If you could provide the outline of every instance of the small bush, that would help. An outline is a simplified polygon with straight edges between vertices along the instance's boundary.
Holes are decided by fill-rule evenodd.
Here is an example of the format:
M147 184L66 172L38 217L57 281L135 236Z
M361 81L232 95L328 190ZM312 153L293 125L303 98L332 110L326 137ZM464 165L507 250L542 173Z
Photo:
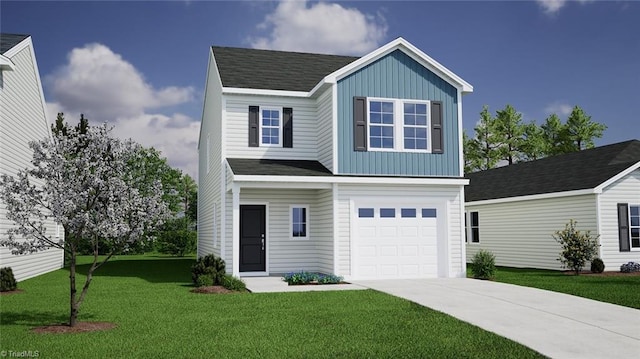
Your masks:
M326 275L319 275L317 280L318 284L338 284L342 282L343 281L343 277L334 275L335 274L330 274Z
M0 291L4 292L7 291L12 291L17 289L17 283L11 268L9 267L0 268Z
M214 280L212 275L208 274L205 274L198 276L195 282L196 287L204 287L213 286L214 284Z
M635 262L629 262L622 265L621 264L620 271L624 273L640 272L640 264Z
M157 247L159 252L182 257L186 254L192 253L196 250L197 242L197 231L182 229L180 230L174 230L161 232L157 239Z
M597 254L599 245L597 240L598 236L591 236L590 231L582 232L576 229L577 222L572 218L562 231L557 231L553 237L561 246L561 251L558 260L562 263L563 267L569 268L574 271L577 276L588 261L591 261Z
M244 291L246 290L246 286L244 282L239 278L235 277L231 275L225 275L222 277L221 284L222 286L229 290L236 291Z
M601 258L594 258L591 263L591 272L596 273L601 273L604 271L605 267L605 265Z
M333 274L322 274L303 271L298 272L292 272L284 275L282 279L290 285L304 285L312 283L323 284L337 284L343 281L343 277L337 276Z
M224 260L212 254L206 256L198 258L195 264L191 266L192 277L193 283L196 284L199 277L203 275L209 275L212 277L213 283L212 285L220 285L223 277L226 273L226 266Z
M477 279L491 279L494 277L496 269L495 264L495 256L490 252L485 250L481 250L475 254L472 261L470 265L473 277Z

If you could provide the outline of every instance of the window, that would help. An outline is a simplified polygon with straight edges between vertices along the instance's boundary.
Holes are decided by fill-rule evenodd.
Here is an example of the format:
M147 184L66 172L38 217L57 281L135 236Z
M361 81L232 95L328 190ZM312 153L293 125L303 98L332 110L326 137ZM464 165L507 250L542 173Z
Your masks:
M308 206L299 205L291 206L291 220L291 239L308 239Z
M262 108L260 112L260 117L261 145L280 145L282 116L281 118L282 113L281 109L267 108Z
M382 99L370 98L368 102L367 112L368 120L368 149L379 151L394 151L427 152L431 151L429 142L430 110L430 101L390 99Z
M395 218L395 208L381 208L380 211L380 217L383 218Z
M423 208L422 211L422 218L436 218L437 214L437 212L435 208Z
M640 248L640 205L629 205L629 221L630 227L629 225L630 232L631 248Z
M374 209L372 208L359 208L358 210L358 214L359 218L373 218L374 216Z
M480 238L479 237L479 216L478 212L470 212L470 228L469 228L471 236L471 242L474 243L479 243Z
M401 211L401 217L406 218L416 218L416 209L414 208L402 208Z

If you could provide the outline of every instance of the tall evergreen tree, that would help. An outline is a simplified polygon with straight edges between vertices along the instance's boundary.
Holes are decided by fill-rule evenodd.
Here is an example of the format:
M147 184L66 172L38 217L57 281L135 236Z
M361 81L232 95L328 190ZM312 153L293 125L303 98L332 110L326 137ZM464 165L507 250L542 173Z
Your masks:
M521 147L523 146L525 127L522 121L522 114L516 111L514 107L508 104L504 109L496 112L495 125L495 131L500 143L500 159L507 161L507 164L510 165L516 162L522 157L521 152Z
M566 146L566 129L559 117L555 114L551 114L541 126L542 134L542 140L544 144L543 152L544 156L552 156L568 152L567 151Z
M583 109L575 105L566 122L566 143L568 151L579 151L585 149L592 148L595 146L594 141L595 138L601 138L604 131L607 127L606 125L591 121L591 116L588 116Z
M478 123L474 129L475 133L475 137L468 141L466 148L468 152L469 162L469 171L474 171L490 169L495 167L499 161L501 156L500 149L500 139L497 134L496 125L496 120L489 111L488 106L484 105L480 114L480 118Z
M523 141L520 148L521 153L520 158L525 161L535 160L544 157L545 152L545 142L543 136L543 132L542 128L538 126L535 122L531 122L524 125L524 130Z

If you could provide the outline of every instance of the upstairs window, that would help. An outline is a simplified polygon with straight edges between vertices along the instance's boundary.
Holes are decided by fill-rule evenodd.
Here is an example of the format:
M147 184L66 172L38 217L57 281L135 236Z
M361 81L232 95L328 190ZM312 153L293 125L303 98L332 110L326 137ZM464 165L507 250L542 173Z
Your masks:
M428 120L427 103L418 103L404 102L404 149L419 150L428 150L427 144Z
M370 148L377 149L394 149L394 103L386 101L369 101L369 140Z
M281 116L282 113L280 109L276 109L262 108L260 118L261 145L280 145L281 133L281 125L282 121Z

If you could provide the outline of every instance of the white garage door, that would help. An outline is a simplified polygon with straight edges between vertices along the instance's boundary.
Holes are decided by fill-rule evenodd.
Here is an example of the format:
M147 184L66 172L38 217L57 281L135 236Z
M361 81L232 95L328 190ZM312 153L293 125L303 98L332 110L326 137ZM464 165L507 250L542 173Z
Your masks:
M361 279L412 278L437 277L438 272L437 237L437 210L433 208L426 208L411 206L356 206L355 220L354 257L354 277Z

